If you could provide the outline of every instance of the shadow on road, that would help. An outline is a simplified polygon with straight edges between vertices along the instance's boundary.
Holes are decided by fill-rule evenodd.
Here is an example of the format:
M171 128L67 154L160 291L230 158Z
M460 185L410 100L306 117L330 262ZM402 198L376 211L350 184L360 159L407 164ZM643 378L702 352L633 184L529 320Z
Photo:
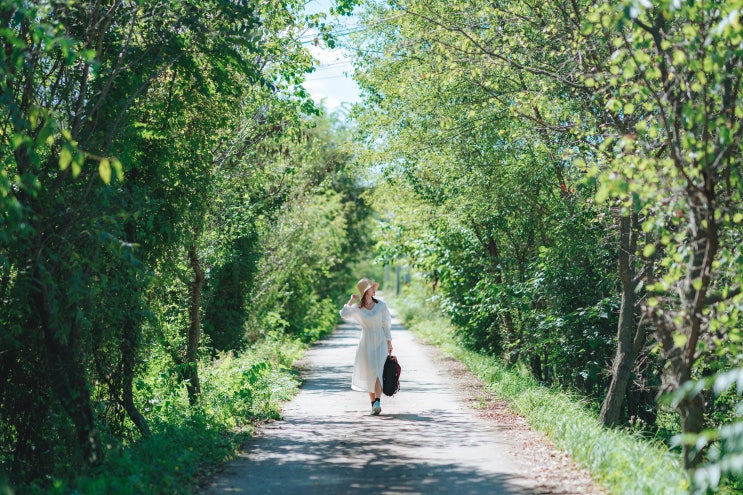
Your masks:
M508 450L515 447L502 441L508 434L479 422L465 407L447 379L439 372L423 347L398 324L392 328L395 349L403 367L401 392L394 398L382 398L383 412L381 416L369 416L367 394L349 391L354 352L360 331L353 325L340 325L335 333L308 352L302 392L285 408L285 420L266 425L247 447L246 452L215 481L206 493L334 495L347 494L428 494L432 493L521 495L534 493L533 484L522 475Z
M448 442L462 443L463 433L452 432L452 422L432 415L401 414L381 417L377 423L397 427L388 428L387 435L367 434L364 422L333 421L321 420L294 421L289 425L274 425L265 437L258 440L251 450L249 459L243 459L231 468L235 474L244 474L239 483L227 483L215 486L211 493L237 493L366 494L370 493L391 494L435 493L520 495L534 492L516 483L518 479L507 473L491 473L471 468L453 452L451 456L446 455ZM419 448L427 451L425 460L415 455ZM440 450L440 455L432 458L430 454L432 447ZM472 438L469 443L476 444L478 439ZM435 438L435 445L431 444L430 438Z

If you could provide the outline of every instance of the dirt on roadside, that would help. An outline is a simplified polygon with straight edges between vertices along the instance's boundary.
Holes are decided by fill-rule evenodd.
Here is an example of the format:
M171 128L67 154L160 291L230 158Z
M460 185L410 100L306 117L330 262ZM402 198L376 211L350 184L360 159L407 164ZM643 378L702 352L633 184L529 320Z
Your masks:
M497 423L508 428L516 443L521 447L510 453L521 460L524 465L531 469L526 474L538 483L539 493L547 495L606 495L607 491L595 481L588 470L580 466L567 454L558 449L545 434L533 429L524 418L513 411L507 402L488 390L486 384L468 370L464 364L452 357L446 355L433 345L422 343L439 366L446 369L449 374L457 380L465 402L471 408L475 410L480 418Z

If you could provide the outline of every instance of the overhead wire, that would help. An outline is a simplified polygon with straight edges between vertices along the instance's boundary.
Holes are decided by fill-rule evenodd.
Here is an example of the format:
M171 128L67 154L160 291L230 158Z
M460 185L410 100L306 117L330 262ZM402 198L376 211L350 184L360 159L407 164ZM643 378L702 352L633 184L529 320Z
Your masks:
M338 74L333 74L332 71L341 69L347 66L351 68L353 64L352 58L345 58L343 60L321 64L317 66L313 72L307 75L307 80L317 81L347 79L353 80L352 76L348 73ZM344 41L351 35L367 30L372 29L380 24L393 20L405 14L401 13L372 23L360 23L344 25L335 30L331 30L331 36L337 40L343 39ZM318 32L307 32L297 39L304 45L319 45L321 36Z
M336 75L317 77L312 77L308 76L306 80L317 81L327 80L340 79L349 79L353 80L350 76L346 76L345 74L341 75Z
M405 13L400 13L371 23L365 24L360 23L348 25L343 25L342 30L332 31L332 35L335 37L346 37L352 34L376 27L376 26L403 16ZM304 44L314 43L314 40L318 38L317 32L313 34L305 34L299 37L299 40Z

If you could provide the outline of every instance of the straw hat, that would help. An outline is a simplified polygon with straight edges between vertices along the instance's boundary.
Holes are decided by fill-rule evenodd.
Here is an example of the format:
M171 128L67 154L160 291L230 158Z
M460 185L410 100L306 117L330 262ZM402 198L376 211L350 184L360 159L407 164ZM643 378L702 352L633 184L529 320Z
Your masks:
M362 299L366 291L373 287L375 290L379 287L379 283L370 280L366 278L362 278L357 284L357 288L360 292Z

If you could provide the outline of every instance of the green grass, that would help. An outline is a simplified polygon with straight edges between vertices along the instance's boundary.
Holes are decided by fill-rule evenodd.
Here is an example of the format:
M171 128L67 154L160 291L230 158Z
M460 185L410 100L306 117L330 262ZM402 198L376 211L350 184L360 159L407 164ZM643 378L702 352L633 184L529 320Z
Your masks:
M152 436L129 442L110 441L109 450L105 460L100 466L69 479L46 480L12 489L0 482L0 494L109 494L113 495L158 494L191 494L200 481L206 479L223 465L233 459L240 446L248 440L256 424L280 417L281 405L298 391L298 376L290 367L304 352L307 346L297 338L292 339L274 335L266 338L239 356L225 355L214 361L205 360L199 369L202 392L200 404L196 407L189 406L185 386L161 363L151 365L151 371L136 384L141 396L151 398L140 407L150 423Z
M536 429L544 433L561 449L569 454L575 461L589 470L593 475L610 493L620 495L671 495L688 493L689 481L681 467L678 455L673 454L660 442L648 440L626 430L604 428L599 424L598 417L579 397L541 385L524 370L507 367L496 358L468 350L458 343L450 326L419 298L411 297L390 302L406 326L424 340L437 346L445 353L464 363L470 371L484 381L490 390L510 403L513 410L524 417Z

